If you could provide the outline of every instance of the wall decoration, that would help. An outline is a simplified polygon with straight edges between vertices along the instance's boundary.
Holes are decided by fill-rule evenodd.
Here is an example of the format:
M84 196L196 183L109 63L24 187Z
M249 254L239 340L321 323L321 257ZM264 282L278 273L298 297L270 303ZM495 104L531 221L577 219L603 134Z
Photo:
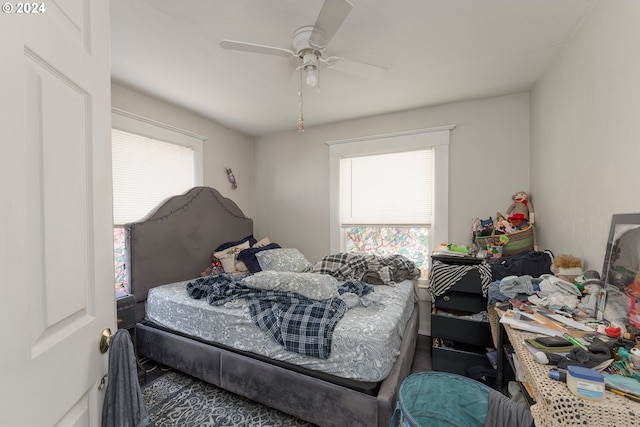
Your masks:
M233 190L237 189L237 183L232 171L230 168L226 168L226 172L228 177L229 182L231 183L231 187Z

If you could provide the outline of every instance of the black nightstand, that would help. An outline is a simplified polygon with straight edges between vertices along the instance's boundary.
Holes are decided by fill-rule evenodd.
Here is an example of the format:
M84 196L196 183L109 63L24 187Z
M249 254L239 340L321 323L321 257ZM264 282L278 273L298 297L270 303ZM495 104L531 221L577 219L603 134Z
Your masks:
M136 303L134 295L128 294L119 294L116 298L117 308L117 325L118 329L126 329L133 335L135 328L135 305Z
M133 344L133 348L137 365L138 363L138 377L139 381L147 382L146 375L146 369L141 365L137 355L136 319L135 312L136 301L134 295L125 293L117 292L116 300L117 310L117 325L118 329L126 329L130 336Z
M488 349L494 347L490 323L486 320L470 316L487 310L487 300L482 293L482 281L479 270L473 268L467 272L443 294L436 297L432 303L431 326L431 334L433 338L433 343L431 353L433 370L454 373L465 376L469 376L468 368L473 367L480 367L488 369L493 368L486 354ZM466 267L460 264L461 270ZM459 265L452 262L447 264Z

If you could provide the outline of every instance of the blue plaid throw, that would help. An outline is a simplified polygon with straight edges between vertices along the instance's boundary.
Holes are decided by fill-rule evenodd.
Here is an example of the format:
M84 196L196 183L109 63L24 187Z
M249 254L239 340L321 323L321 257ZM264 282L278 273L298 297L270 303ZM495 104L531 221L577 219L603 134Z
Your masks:
M338 293L341 295L347 292L353 293L362 296L366 295L374 291L374 287L370 284L360 281L347 281L338 287Z
M248 301L251 318L253 322L287 349L301 354L326 359L331 355L333 332L337 324L343 317L347 309L346 303L341 298L332 298L320 301L309 299L296 293L249 288L226 273L220 275L203 277L187 283L187 292L194 300L206 297L210 305L221 305L238 298L242 298ZM363 296L373 291L373 286L362 282L353 281L345 283L338 287L338 293L351 292Z
M407 279L412 280L420 277L420 270L416 268L415 263L402 255L398 254L387 256L381 256L369 253L338 253L326 256L317 262L310 272L331 275L339 280L355 280L377 285L389 285L394 286L396 283Z

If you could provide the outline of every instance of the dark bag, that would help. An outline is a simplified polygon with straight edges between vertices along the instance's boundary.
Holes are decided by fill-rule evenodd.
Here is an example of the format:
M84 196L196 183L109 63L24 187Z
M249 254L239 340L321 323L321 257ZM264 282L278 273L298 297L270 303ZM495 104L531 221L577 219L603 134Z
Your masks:
M492 273L492 280L496 281L508 276L519 276L528 275L534 278L537 278L544 274L553 274L550 269L553 262L553 253L548 250L543 251L528 251L490 262Z

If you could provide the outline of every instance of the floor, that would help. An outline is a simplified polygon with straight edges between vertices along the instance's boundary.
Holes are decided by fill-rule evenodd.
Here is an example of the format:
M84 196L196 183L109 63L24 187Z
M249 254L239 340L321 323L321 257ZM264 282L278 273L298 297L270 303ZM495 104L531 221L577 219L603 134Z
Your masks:
M428 371L432 370L431 353L431 337L424 335L418 335L412 368L412 373L419 372Z

